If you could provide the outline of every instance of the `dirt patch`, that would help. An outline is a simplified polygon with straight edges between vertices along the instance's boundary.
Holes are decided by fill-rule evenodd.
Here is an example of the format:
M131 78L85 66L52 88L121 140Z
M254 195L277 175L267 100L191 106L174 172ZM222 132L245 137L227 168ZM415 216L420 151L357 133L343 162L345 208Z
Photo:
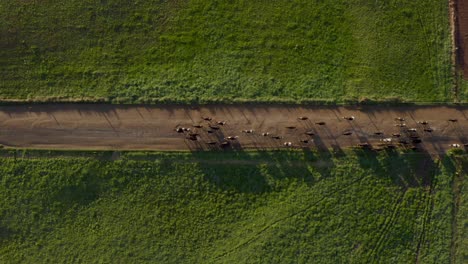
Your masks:
M138 106L83 104L48 104L42 105L0 106L0 144L17 148L133 150L221 150L219 143L229 136L238 136L239 138L230 142L228 149L274 149L285 148L284 143L291 142L294 147L314 148L338 151L343 147L355 146L361 143L368 143L374 146L382 145L382 139L391 137L393 133L400 133L405 137L407 128L417 128L416 134L423 140L417 147L429 153L444 153L453 143L464 144L468 137L468 107L423 107L409 106L389 107L383 106L351 107L297 106L275 105L227 105L193 106L168 105L162 106ZM196 141L187 139L188 133L178 133L174 130L178 127L188 127L193 132L199 134ZM406 128L396 127L395 117L405 117ZM355 116L353 121L343 119L344 116ZM203 120L203 116L214 118L211 122ZM423 120L429 121L428 125L417 124ZM216 125L220 129L210 129L209 124ZM215 121L226 121L225 125L218 125ZM424 132L425 127L430 127L433 132ZM301 115L309 118L306 120L298 120ZM193 127L194 124L202 124L202 128ZM243 133L242 130L250 130L254 133ZM459 122L448 122L453 117ZM313 136L306 135L306 132L313 132ZM306 144L300 140L310 140ZM277 140L271 136L282 137ZM315 124L323 121L324 125ZM261 135L268 132L268 136ZM382 131L381 135L375 134ZM207 143L216 142L212 145Z
M451 18L452 22L454 25L453 29L456 37L455 42L457 54L457 58L456 61L463 74L464 79L468 80L468 1L452 0L450 2L450 6L454 13L454 14Z

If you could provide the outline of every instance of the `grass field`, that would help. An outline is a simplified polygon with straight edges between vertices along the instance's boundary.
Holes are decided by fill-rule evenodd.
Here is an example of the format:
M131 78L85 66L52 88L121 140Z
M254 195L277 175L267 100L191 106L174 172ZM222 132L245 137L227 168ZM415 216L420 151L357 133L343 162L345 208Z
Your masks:
M446 0L396 0L382 1L336 0L321 1L315 0L235 1L205 0L159 1L135 1L130 4L126 1L109 0L93 1L32 1L4 0L0 5L0 98L40 100L66 98L79 100L84 98L109 100L115 102L138 102L173 101L185 103L215 101L279 101L304 102L317 100L343 102L367 98L380 101L397 100L420 102L452 101L448 4Z
M456 198L454 203L455 205L455 212L457 216L454 223L456 227L454 237L455 246L456 250L454 255L456 257L452 263L466 263L468 260L468 159L465 158L457 162L458 167L465 169L459 171L454 180L454 191Z
M123 153L119 155L108 153L68 153L37 151L14 155L3 150L0 163L0 262L47 263L81 262L86 263L257 263L338 263L343 262L370 263L448 263L456 255L460 264L467 251L461 247L452 251L453 176L460 171L462 159L454 156L436 162L421 154L387 153L375 154L349 150L344 155L332 156L310 152L278 152L224 153L221 158L218 153ZM466 205L458 207L459 244L466 245Z

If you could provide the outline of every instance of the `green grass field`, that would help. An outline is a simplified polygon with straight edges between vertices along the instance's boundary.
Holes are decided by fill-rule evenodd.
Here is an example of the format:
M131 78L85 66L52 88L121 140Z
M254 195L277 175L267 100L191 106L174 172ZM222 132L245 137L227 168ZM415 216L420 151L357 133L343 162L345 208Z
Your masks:
M456 250L454 255L456 257L452 263L466 263L468 260L468 158L458 160L457 165L461 168L465 168L457 173L454 182L454 192L457 198L454 202L455 206L455 213L457 216L454 223L456 227L454 237L455 246Z
M419 102L431 102L452 101L448 4L446 0L390 0L386 1L330 0L221 1L217 0L145 1L132 2L112 0L31 1L5 0L0 3L0 98L40 100L74 99L107 100L114 102L152 102L265 101L309 102L316 100L339 102L355 101L366 98L379 101L396 100Z
M462 206L458 206L457 240L460 245L457 250L452 250L454 195L452 183L456 174L461 172L463 158L452 156L436 162L421 154L389 153L375 154L349 150L344 155L332 156L310 152L195 153L123 153L119 156L111 153L92 153L27 152L25 159L20 153L14 156L3 150L0 163L0 262L7 263L228 263L405 263L447 263L455 256L461 264L466 257L466 227L467 201L464 193Z

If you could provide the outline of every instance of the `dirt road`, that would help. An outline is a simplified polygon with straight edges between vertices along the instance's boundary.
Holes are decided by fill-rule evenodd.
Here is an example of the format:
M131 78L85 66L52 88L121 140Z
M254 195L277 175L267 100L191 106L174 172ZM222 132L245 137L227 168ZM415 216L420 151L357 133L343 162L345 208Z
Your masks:
M421 137L422 143L417 146L431 153L442 153L450 148L449 144L459 144L468 143L468 107L422 107L404 106L391 108L382 106L354 107L317 107L257 105L220 105L193 107L187 106L137 106L82 104L53 104L47 105L0 106L0 144L10 147L30 148L65 149L181 150L220 149L219 144L209 146L208 142L221 142L226 136L240 136L237 140L230 141L233 148L241 148L246 149L283 148L284 142L290 142L295 146L318 148L343 148L366 142L375 146L382 143L381 139L391 137L391 133L401 133L403 139L407 128L416 128L417 132L411 133ZM185 138L187 133L176 133L175 127L186 127L199 134L197 142ZM225 125L218 130L208 129L208 122L201 117L212 117L213 121L226 121ZM396 127L395 117L405 117L406 128ZM355 116L353 121L344 120L342 116ZM317 135L310 137L303 133L312 131ZM302 139L313 139L307 144L299 142ZM298 116L306 116L309 120L298 120ZM201 124L204 128L194 128L192 124ZM253 129L254 133L250 134L240 131ZM417 124L423 120L428 120L428 125ZM422 129L431 127L434 132L426 132ZM270 136L261 136L262 132L269 132ZM326 122L322 126L314 123L320 121ZM459 122L448 122L453 117ZM283 137L275 140L271 135ZM351 132L351 135L343 135L343 132ZM375 135L375 132L383 132L383 135ZM392 143L396 143L399 138L394 138ZM207 133L211 130L215 133Z

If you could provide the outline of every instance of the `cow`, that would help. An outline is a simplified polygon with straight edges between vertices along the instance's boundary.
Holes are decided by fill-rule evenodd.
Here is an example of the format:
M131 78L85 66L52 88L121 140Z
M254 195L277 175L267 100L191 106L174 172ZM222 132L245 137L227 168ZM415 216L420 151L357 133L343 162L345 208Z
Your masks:
M286 126L287 129L296 129L296 126Z
M405 145L409 144L408 141L407 141L403 139L402 139L397 142L403 145Z
M210 117L202 117L203 120L207 121L211 121L213 119Z
M360 148L367 149L368 149L372 146L368 143L360 143L356 145Z
M416 123L420 124L425 125L429 124L429 122L424 120L425 121L419 121Z
M458 122L458 120L453 118L447 120L450 122Z
M346 120L351 121L355 119L355 117L353 116L343 116L342 118Z
M318 125L322 126L326 124L325 122L321 121L317 122L314 123L317 125Z
M249 129L247 130L242 130L243 133L247 133L250 134L254 132L253 129Z
M312 131L306 131L305 134L310 136L314 136L316 134Z
M352 135L352 132L350 131L346 131L341 134L347 136Z
M404 122L405 120L405 118L401 117L396 117L395 120L396 121Z
M197 136L190 136L190 135L186 137L188 139L192 141L197 141L197 139L198 141Z
M270 133L268 132L263 132L262 135L263 136L265 137L270 135Z
M299 119L297 120L307 120L308 118L309 117L301 116L297 118Z

